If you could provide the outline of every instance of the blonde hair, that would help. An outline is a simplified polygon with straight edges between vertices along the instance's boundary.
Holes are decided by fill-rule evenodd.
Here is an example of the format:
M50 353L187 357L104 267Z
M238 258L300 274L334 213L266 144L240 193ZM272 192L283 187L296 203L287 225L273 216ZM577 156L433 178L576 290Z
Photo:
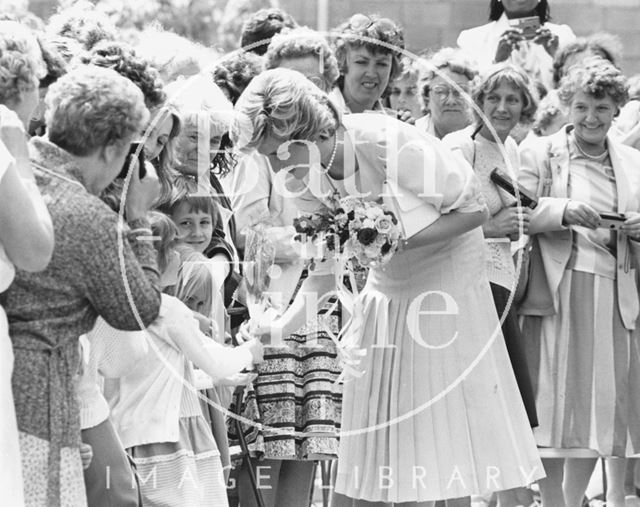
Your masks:
M311 140L324 131L332 133L336 130L339 123L339 113L326 94L300 73L288 69L278 68L264 71L251 82L236 104L236 109L239 114L233 127L231 134L237 146L247 150L257 147L264 138L270 135L280 139L291 140Z
M180 254L181 264L178 274L178 280L174 290L174 296L186 304L189 298L204 295L204 307L200 313L207 315L211 314L213 303L213 277L210 270L207 257L188 246L184 245L178 245L175 250Z
M163 272L167 267L169 263L169 257L172 251L176 250L176 243L179 233L178 229L172 219L163 213L156 211L151 211L148 215L151 227L152 233L154 237L153 245L157 252L159 272Z
M40 77L44 77L46 69L38 42L34 34L26 26L14 21L0 21L0 104L18 100L21 92L33 90L38 87Z

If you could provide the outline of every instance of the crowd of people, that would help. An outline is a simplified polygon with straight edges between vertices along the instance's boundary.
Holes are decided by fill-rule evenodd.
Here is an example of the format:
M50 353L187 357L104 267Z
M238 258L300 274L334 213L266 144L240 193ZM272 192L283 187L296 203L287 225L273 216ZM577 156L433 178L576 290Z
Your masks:
M10 506L309 506L320 468L326 502L334 507L417 506L581 507L598 458L604 458L606 506L640 506L634 471L640 450L640 104L640 79L620 70L621 44L608 33L578 39L569 26L551 23L550 0L489 0L489 23L460 32L456 47L428 48L414 56L398 22L374 14L356 13L326 34L304 27L279 8L253 12L238 35L238 50L224 55L154 25L134 34L121 32L89 3L77 2L44 22L31 15L0 14L0 489ZM403 238L388 262L357 265L319 249L304 248L294 225L301 214L330 212L337 199L356 196L364 202L391 204Z

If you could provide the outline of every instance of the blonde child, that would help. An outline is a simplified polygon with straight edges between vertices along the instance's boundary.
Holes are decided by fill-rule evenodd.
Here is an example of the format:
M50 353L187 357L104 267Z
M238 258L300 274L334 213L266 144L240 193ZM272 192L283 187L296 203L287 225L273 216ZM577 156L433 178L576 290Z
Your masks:
M200 330L191 310L179 299L163 293L160 315L147 329L150 351L129 375L122 377L110 397L113 422L125 447L135 462L140 479L140 489L144 504L172 506L195 505L227 506L225 483L219 450L203 415L193 383L195 365L217 382L240 382L247 380L237 373L262 359L262 346L255 340L236 348L227 348L206 337ZM171 219L156 212L152 219L153 235L160 238L156 243L160 270L167 273L175 256L172 252L177 231Z

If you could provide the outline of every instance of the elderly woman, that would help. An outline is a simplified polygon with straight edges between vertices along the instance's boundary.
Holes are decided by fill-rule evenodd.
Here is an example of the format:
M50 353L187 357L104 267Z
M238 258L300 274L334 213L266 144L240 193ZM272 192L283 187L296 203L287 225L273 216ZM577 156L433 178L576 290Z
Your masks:
M420 76L419 81L421 88L420 95L427 114L415 122L417 128L440 139L452 132L463 129L471 123L472 117L469 106L469 98L474 79L478 73L475 64L465 56L463 52L454 48L443 48L432 56Z
M6 316L3 306L6 301L6 291L14 278L15 267L28 271L38 271L45 268L50 259L53 248L53 229L49 215L35 184L32 171L29 166L24 121L30 116L29 105L34 108L33 91L37 89L38 78L37 74L41 61L37 51L37 42L27 29L14 23L2 22L0 33L0 70L4 78L0 83L0 104L8 104L13 108L22 112L22 119L4 105L0 105L0 224L0 282L0 452L5 465L0 476L0 489L3 493L3 500L9 505L24 506L24 500L19 440L11 383L11 376L13 368L13 355Z
M93 66L81 66L61 78L51 87L47 96L46 122L48 139L34 138L30 141L31 159L53 221L56 241L51 262L46 270L38 274L19 272L9 292L7 310L15 356L13 387L18 423L26 495L33 505L87 505L79 451L80 428L75 379L79 362L78 338L92 328L98 316L117 329L132 330L144 328L157 317L160 303L158 277L152 245L140 237L150 235L146 214L158 190L157 180L150 174L142 180L133 172L124 209L127 225L97 197L122 170L131 143L146 123L149 116L140 89L114 71Z
M138 489L131 484L132 470L124 450L110 420L106 401L98 382L99 351L110 348L113 352L116 347L107 345L111 339L120 344L121 350L113 354L121 359L112 361L124 371L139 359L144 350L126 334L119 340L110 336L109 326L100 325L87 335L91 360L83 368L78 383L78 392L82 443L92 446L93 457L89 466L84 472L88 504L97 507L101 505L138 506ZM158 72L143 59L138 56L132 47L124 43L112 41L101 41L79 59L83 63L112 69L135 84L142 92L146 107L156 115L160 110L166 99ZM114 182L101 193L101 199L117 211L120 207L125 180L117 177ZM164 129L171 128L171 117L169 117L169 128L161 118L156 120L160 127L149 131L144 148L150 145L149 158L153 159L158 155L157 142L164 133ZM165 195L169 194L172 171L157 171ZM107 468L111 471L107 479L104 472ZM156 146L150 142L155 139Z
M359 113L370 110L384 110L380 100L387 90L389 83L401 73L401 52L405 47L403 31L396 23L387 18L381 18L375 15L354 14L349 20L338 27L334 32L335 42L335 52L340 71L337 86L331 94L332 98L343 112ZM376 44L374 40L380 41L385 44Z
M540 477L542 470L503 341L490 338L500 331L483 265L481 224L488 217L476 189L476 180L468 164L431 137L423 136L412 126L380 114L352 114L341 117L328 97L297 73L276 68L255 78L240 99L236 108L250 120L252 128L247 145L268 157L274 171L291 170L316 182L308 186L307 205L328 206L324 195L333 190L344 196L356 191L366 199L377 200L383 193L383 183L390 177L398 178L395 199L414 198L424 212L423 229L407 239L406 246L383 267L373 267L358 303L361 326L353 325L345 339L368 351L360 366L362 377L345 383L345 388L336 491L354 499L353 505L383 504L423 505L432 500L462 497L490 490L516 487ZM453 297L458 312L446 319L425 310L417 320L412 317L424 301L419 296L435 292ZM486 466L497 466L501 473L497 483L489 484L477 477L486 475ZM284 321L274 321L277 330L294 321L289 314ZM446 399L432 405L429 401L446 394ZM320 171L319 178L311 178L313 171ZM399 214L401 223L410 218Z
M543 143L532 143L522 150L519 181L530 191L543 196L531 217L529 231L538 243L547 284L528 291L520 311L524 314L523 330L536 396L539 424L535 438L549 459L544 462L548 478L540 483L544 505L579 506L597 456L622 457L639 452L640 426L633 416L640 408L640 398L635 387L640 367L637 340L632 334L638 318L638 289L635 273L640 235L640 184L637 174L640 156L636 150L620 144L608 134L620 106L627 100L627 84L620 71L604 60L598 59L581 68L574 68L561 83L560 98L568 109L570 123ZM624 505L623 474L618 468L609 474L609 505ZM601 218L601 213L624 214L627 218L618 230L611 229ZM570 457L564 468L564 495L562 487L564 457Z
M507 61L523 68L532 80L539 80L549 89L552 84L552 61L558 47L573 41L575 36L569 26L549 23L550 13L549 0L490 0L489 23L460 32L457 42L458 46L469 53L483 68L492 63ZM537 17L540 25L532 35L527 34L517 27L519 18Z

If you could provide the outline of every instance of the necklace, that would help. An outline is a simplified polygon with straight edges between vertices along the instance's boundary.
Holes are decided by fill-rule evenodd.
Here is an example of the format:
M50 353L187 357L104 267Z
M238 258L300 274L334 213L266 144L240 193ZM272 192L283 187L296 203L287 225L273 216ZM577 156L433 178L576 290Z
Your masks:
M325 172L329 177L329 173L332 167L336 157L338 144L337 137L337 129L336 131L334 140L334 144L330 159L329 159L328 163L325 167Z
M580 142L578 140L577 136L574 135L574 142L579 152L585 157L591 160L598 161L602 161L608 154L608 150L605 145L605 149L603 153L596 155L591 155L585 152L583 148L580 146Z

